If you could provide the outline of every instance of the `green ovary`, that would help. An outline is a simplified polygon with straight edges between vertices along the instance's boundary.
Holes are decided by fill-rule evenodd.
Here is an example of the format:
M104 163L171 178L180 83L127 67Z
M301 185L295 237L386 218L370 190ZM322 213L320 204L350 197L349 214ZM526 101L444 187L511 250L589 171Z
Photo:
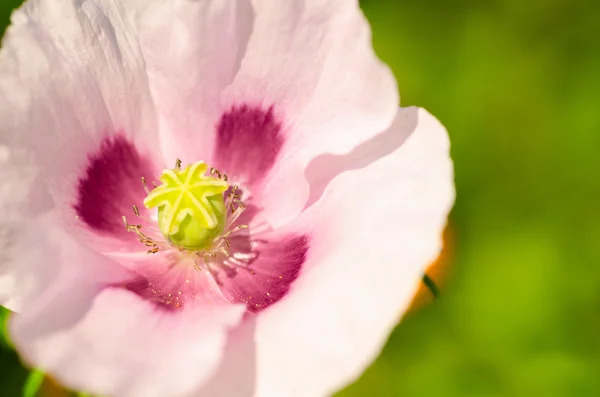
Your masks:
M224 193L229 185L223 180L210 176L204 175L208 167L204 162L197 162L183 169L178 168L165 170L159 179L163 183L150 192L144 201L146 208L158 208L158 225L162 233L171 244L184 249L198 251L210 248L214 240L223 233L226 221L226 210L224 200Z

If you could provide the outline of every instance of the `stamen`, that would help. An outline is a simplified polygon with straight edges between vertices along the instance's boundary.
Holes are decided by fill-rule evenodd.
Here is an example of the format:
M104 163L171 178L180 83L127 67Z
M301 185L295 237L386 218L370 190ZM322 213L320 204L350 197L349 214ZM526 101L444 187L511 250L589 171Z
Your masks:
M146 252L149 254L153 254L159 252L160 248L158 244L150 237L149 237L141 231L143 225L135 224L129 224L126 217L122 215L122 219L128 232L134 232L138 237L139 241L147 247L151 247L152 248ZM137 207L134 205L134 212Z
M211 167L209 172L211 176L212 175L217 175L218 178L221 179L226 182L228 181L228 177L226 174L222 173L217 169L213 167Z
M145 177L141 177L141 181L143 185L144 191L145 189L146 194L149 194L150 192L150 190L148 189Z
M234 233L241 230L249 228L248 227L248 225L242 224L244 225L239 225L234 228L227 231L223 236L225 238Z
M243 194L238 185L232 185L222 204L225 211L221 230L203 246L197 245L191 246L183 244L175 239L173 234L165 234L159 222L156 226L156 219L145 219L137 205L132 206L135 216L146 221L148 225L154 225L157 230L150 230L150 235L146 232L142 232L142 224L130 224L125 216L122 217L127 231L135 233L139 240L147 249L147 254L155 254L162 251L175 250L185 263L187 257L195 270L200 271L208 270L218 282L218 270L224 270L228 273L235 273L238 268L247 270L251 275L256 273L248 267L256 257L255 252L230 252L233 246L230 239L233 235L249 228L248 224L237 224L241 215L246 209L246 205L241 201ZM159 220L162 206L171 195L178 199L171 203L173 208L178 206L179 198L187 197L188 201L186 205L193 205L193 210L202 207L201 215L212 215L203 217L208 226L212 226L213 213L203 214L213 207L208 205L207 197L218 197L227 187L228 176L212 166L209 172L217 178L211 180L207 177L202 177L207 167L203 162L195 163L182 170L182 160L176 159L175 169L165 170L160 179L162 184L158 186L156 182L152 181L155 190L149 191L146 179L142 176L141 181L148 195L144 201L146 208L159 207ZM193 213L193 217L197 222L199 213ZM182 196L188 192L192 192L190 196ZM189 230L192 235L197 231Z

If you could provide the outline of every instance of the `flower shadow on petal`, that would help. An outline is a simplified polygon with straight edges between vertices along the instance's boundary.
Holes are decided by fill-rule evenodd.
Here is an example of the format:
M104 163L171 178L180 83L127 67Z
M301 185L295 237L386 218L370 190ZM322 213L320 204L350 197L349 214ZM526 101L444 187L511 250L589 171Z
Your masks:
M202 396L219 397L228 397L232 396L241 397L251 397L255 395L256 384L255 384L257 372L256 367L256 345L254 339L256 327L256 316L252 314L247 314L243 324L237 329L231 331L224 353L223 359L216 373L213 377L199 392L190 397Z
M392 153L403 144L406 140L415 130L418 124L418 107L409 107L407 108L399 108L398 115L393 123L389 128L372 139L361 144L348 153L343 155L323 154L313 159L309 164L305 172L305 176L310 186L310 194L305 209L311 206L320 198L328 184L338 175L344 172L363 168L383 157Z

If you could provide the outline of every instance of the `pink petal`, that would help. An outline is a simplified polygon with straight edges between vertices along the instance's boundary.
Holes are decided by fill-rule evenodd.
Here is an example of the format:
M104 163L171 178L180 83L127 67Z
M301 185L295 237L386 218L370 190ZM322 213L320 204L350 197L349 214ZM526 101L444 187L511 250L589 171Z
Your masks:
M210 163L214 138L213 131L220 116L218 97L220 93L232 80L237 70L252 27L253 14L248 0L227 1L213 0L198 1L155 1L143 14L139 21L142 49L148 71L151 90L161 118L161 127L164 134L162 144L168 164L173 164L178 157L186 163L191 163L201 159Z
M254 341L254 333L256 325L256 316L247 316L241 326L231 331L226 344L223 359L216 373L200 390L196 390L187 397L251 397L255 395L257 378L256 355L256 345ZM280 364L286 365L285 360Z
M81 390L87 390L96 394L130 397L148 397L183 396L206 381L217 368L226 339L226 329L236 324L244 309L235 306L211 307L174 313L160 310L150 303L123 289L106 289L95 299L92 306L81 319L61 328L46 325L47 316L34 319L27 315L16 317L12 329L12 337L26 360L49 372L65 385Z
M453 174L446 131L436 119L422 109L401 109L392 128L381 136L356 150L371 159L369 164L359 163L356 170L339 175L330 182L321 198L298 219L297 228L311 233L311 246L305 266L286 297L257 315L255 324L249 320L242 325L240 340L251 340L246 345L228 353L223 362L223 370L231 371L226 378L220 371L209 385L212 396L296 397L329 395L356 379L379 353L388 336L408 306L426 267L438 254L441 247L441 236L448 212L454 200ZM354 161L351 154L330 159L332 168L346 166ZM249 374L255 374L255 383L240 382L238 390L225 380L233 378L246 379ZM253 355L254 359L238 355L238 351Z
M30 152L58 207L67 209L76 195L81 170L86 170L91 152L95 153L107 138L122 133L144 156L153 152L162 161L159 149L155 111L150 94L144 62L137 38L137 30L133 23L139 10L138 3L109 0L104 1L56 2L49 0L30 0L14 13L11 26L7 30L0 53L0 119L10 147ZM74 219L75 214L71 211L66 218Z
M237 324L245 310L244 306L226 305L200 306L178 311L168 311L126 289L114 286L132 280L132 275L119 269L116 263L94 253L65 234L51 228L56 221L56 217L47 219L29 233L30 241L25 240L23 244L35 242L38 249L23 253L19 267L19 285L27 290L23 313L14 317L10 328L12 340L26 362L49 373L68 387L97 394L130 397L147 397L182 396L203 384L218 367L222 350L225 344L227 329Z
M355 0L292 0L281 2L253 0L255 19L252 33L239 71L234 80L221 97L223 114L244 106L261 109L265 112L271 109L276 120L282 124L278 134L284 145L277 157L279 161L266 178L263 190L251 192L266 210L262 217L275 226L295 218L305 205L309 192L303 173L310 160L321 153L345 153L384 130L391 124L398 105L398 95L393 75L376 57L371 45L370 29ZM255 133L254 146L262 147L266 140L263 135ZM218 166L220 159L240 152L216 152ZM260 151L256 150L255 162L260 162ZM253 145L241 139L245 146Z
M59 297L76 305L81 304L82 310L96 294L108 285L124 282L131 279L132 275L113 262L78 242L60 226L60 216L55 210L30 221L23 222L18 238L13 247L13 277L22 312L35 313L40 317L58 318L73 315L73 310L51 316L45 311L45 301ZM75 295L89 296L89 300L72 300Z
M126 397L149 397L180 396L186 394L203 383L217 368L226 339L226 329L236 324L244 309L235 306L213 307L175 313L163 311L123 289L106 289L95 299L92 306L80 320L59 328L45 325L46 317L32 318L27 314L16 317L12 329L12 337L26 360L49 372L66 385L78 389L104 395L116 395Z
M16 244L19 240L26 226L27 218L35 218L51 208L51 204L48 193L43 188L39 180L39 171L32 163L31 159L22 151L13 149L0 145L0 297L0 304L14 311L20 310L22 297L15 279L19 264L19 250Z
M18 291L15 285L13 270L10 263L3 262L5 263L0 269L0 305L12 311L16 311L20 310L21 304L19 300Z

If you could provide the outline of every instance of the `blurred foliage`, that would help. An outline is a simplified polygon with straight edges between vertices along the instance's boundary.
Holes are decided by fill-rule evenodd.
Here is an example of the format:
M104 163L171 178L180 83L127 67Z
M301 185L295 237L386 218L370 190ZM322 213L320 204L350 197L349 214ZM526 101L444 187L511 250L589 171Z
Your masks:
M19 365L18 359L15 353L10 349L8 341L5 338L4 332L2 329L7 319L8 311L0 306L0 397L16 397L21 395L21 391L26 380L27 376L27 371Z
M381 57L394 69L401 91L403 106L416 105L426 107L447 126L452 139L458 197L451 219L453 242L449 279L442 288L442 298L432 305L410 313L392 335L381 357L356 383L340 393L339 397L371 395L385 397L501 396L600 397L600 189L600 23L600 3L590 0L480 0L363 0L362 5L373 27L375 47ZM19 396L26 375L10 350L0 347L0 396ZM2 0L0 7L0 26L7 21L9 9L20 1Z

